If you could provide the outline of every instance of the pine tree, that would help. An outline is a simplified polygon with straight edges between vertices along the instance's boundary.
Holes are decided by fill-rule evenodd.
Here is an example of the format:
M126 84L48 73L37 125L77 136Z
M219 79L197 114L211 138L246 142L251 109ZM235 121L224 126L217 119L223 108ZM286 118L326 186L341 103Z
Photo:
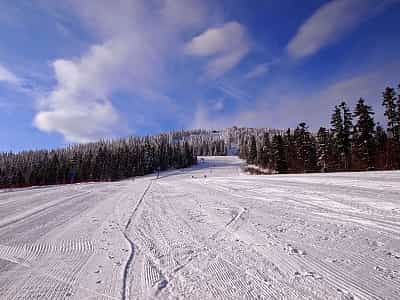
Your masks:
M385 108L385 110L384 114L387 118L387 128L390 140L391 139L399 140L399 134L400 136L399 128L400 124L399 123L400 119L399 114L399 110L397 106L396 108L396 93L394 89L390 87L387 87L383 93L383 100L382 104ZM400 103L400 100L397 101Z
M333 142L335 147L335 152L336 160L340 165L337 167L342 167L346 169L350 168L351 154L351 132L353 127L352 122L352 117L350 111L347 106L347 105L343 100L339 106L335 106L334 112L332 116L331 123L332 128L331 129Z
M298 159L302 162L303 166L303 171L314 170L316 166L316 154L314 144L312 140L311 135L305 122L301 122L297 127L294 134L297 152Z
M396 168L400 168L400 83L398 86L398 96L396 105L397 107L397 123L396 134L395 134L397 138L396 140L395 153L396 153L394 158L396 162Z
M243 135L240 140L239 151L239 158L244 159L246 159L248 154L247 146L247 142L245 137Z
M372 110L371 106L366 105L364 100L360 98L357 104L355 109L354 116L356 119L356 123L354 127L354 136L353 138L357 154L361 159L366 164L368 169L374 168L374 162L376 147L374 135L375 133L375 123L373 117L374 113Z
M387 135L385 131L382 127L379 122L378 122L376 126L376 133L375 138L378 149L379 150L383 150L385 145L387 141Z
M386 152L386 162L385 169L391 169L398 168L400 165L400 144L400 105L396 105L396 93L394 89L388 86L383 93L383 101L382 103L385 108L384 114L387 119L387 124L388 140ZM397 100L400 104L400 102L399 98Z
M398 94L396 106L397 106L397 119L396 117L398 124L398 132L397 132L399 139L400 137L400 84L398 84Z
M278 173L283 173L287 172L288 168L285 152L285 147L283 139L281 135L275 135L273 136L272 145L272 152L274 168Z
M343 142L342 140L343 146L345 165L345 169L346 169L350 168L351 160L351 132L353 128L352 119L352 115L350 111L345 102L342 102L340 105L343 115Z
M254 135L253 134L250 138L249 145L249 150L247 158L247 162L251 164L252 164L256 162L257 154L257 149L256 140Z
M268 132L265 132L262 139L259 151L258 152L258 164L262 166L261 167L269 169L271 166L271 145L270 138Z
M375 142L376 146L376 157L375 161L376 167L380 169L384 169L385 168L385 164L387 161L386 155L387 153L386 149L387 145L387 136L386 132L378 122L376 126Z
M332 115L331 122L331 128L333 145L335 150L334 153L334 160L335 168L339 167L341 152L342 154L342 147L343 125L343 121L340 108L337 106L335 106L334 111Z
M317 134L317 148L318 164L323 172L326 172L328 168L329 139L329 135L327 130L323 127L320 127Z
M291 133L291 129L289 128L288 128L283 138L283 141L286 149L285 150L286 159L287 163L288 170L295 170L302 169L303 167L303 163L298 161L298 154L297 156L298 151L296 146L294 134Z

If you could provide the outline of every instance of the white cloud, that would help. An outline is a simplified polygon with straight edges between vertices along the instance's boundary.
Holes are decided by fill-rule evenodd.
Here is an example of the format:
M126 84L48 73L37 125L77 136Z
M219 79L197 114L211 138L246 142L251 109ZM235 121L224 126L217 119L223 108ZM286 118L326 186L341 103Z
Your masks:
M225 101L221 98L214 100L210 102L210 106L211 110L218 112L219 111L223 110L225 105L224 102Z
M287 86L298 86L296 82L287 81L282 84L277 84L264 91L251 106L243 104L231 113L222 115L215 113L211 107L199 105L194 115L193 127L208 128L222 128L232 126L265 127L282 129L297 126L299 122L305 121L313 130L317 130L320 126L328 126L334 106L345 100L348 104L352 111L355 106L356 102L361 96L367 103L372 106L375 112L375 121L385 125L386 121L383 114L382 101L382 93L386 86L394 86L398 85L396 74L400 65L392 63L378 68L375 65L367 70L355 74L343 76L325 85L315 86L311 89L307 87L303 88L288 89Z
M34 123L36 127L44 131L61 133L68 142L86 142L106 136L110 136L120 126L121 118L112 104L110 98L114 89L128 84L126 77L132 78L126 70L129 53L133 51L128 43L119 38L108 41L103 44L92 46L88 52L79 59L73 60L57 59L53 64L54 71L58 84L49 94L47 98L40 99L39 111L35 118Z
M46 132L58 132L62 134L67 141L76 142L87 142L97 138L112 135L112 131L119 126L120 118L118 114L107 97L113 85L113 81L108 76L113 76L118 68L118 60L112 59L112 53L118 51L111 45L105 45L101 46L94 46L88 54L77 61L61 60L56 60L53 65L58 84L56 88L49 94L47 98L41 99L40 106L40 110L35 117L34 122L36 127Z
M259 64L257 65L244 76L245 79L251 79L264 75L269 72L270 68L270 65L267 63L262 63L264 64Z
M50 93L39 101L39 110L34 120L35 127L46 132L57 132L62 134L66 140L73 142L83 142L90 141L106 136L112 136L124 130L124 120L113 104L113 93L120 91L127 91L133 95L138 107L145 107L140 101L165 101L166 97L162 93L152 92L149 98L149 91L160 91L168 79L166 65L169 57L173 56L183 42L180 34L186 30L200 25L207 14L198 12L202 5L194 1L188 1L179 5L174 1L159 1L151 2L140 0L122 0L117 2L103 1L84 1L70 0L66 6L56 7L62 11L66 9L77 15L89 31L98 42L79 58L65 59L58 59L53 62L53 67L57 84ZM152 105L153 114L159 114L158 110L168 111L170 109L162 109L162 105ZM191 20L181 15L186 12L195 19ZM136 100L136 95L141 95L140 100ZM175 45L176 49L171 49L171 45Z
M247 73L244 76L245 79L253 79L261 76L266 74L270 72L272 66L280 62L280 60L278 59L274 59L274 60L264 63L259 64L257 65Z
M208 8L205 3L205 1L191 0L165 0L161 9L161 13L168 21L168 23L180 26L188 27L199 26L203 25L205 20L207 19Z
M54 106L48 111L44 110L39 112L35 118L35 125L40 129L46 132L51 132L56 131L62 134L67 141L76 142L88 142L101 137L112 136L112 130L114 126L118 125L119 116L109 101L105 100L92 101L83 103L79 103L77 99L69 98L67 103L59 103ZM58 95L55 101L59 101L62 96Z
M1 81L6 82L12 84L16 84L20 83L20 79L13 73L5 67L4 66L0 64L0 83Z
M230 98L236 99L235 100L239 103L247 103L247 104L252 100L252 96L247 93L242 89L238 88L237 85L230 83L225 80L219 80L215 82L215 87L225 94Z
M292 38L287 46L287 50L290 56L294 58L298 58L308 56L317 52L323 47L335 42L347 33L352 30L369 17L381 12L391 4L399 1L397 0L334 0L323 5L299 28L295 36Z
M293 92L288 94L280 101L280 105L275 107L268 112L270 120L277 124L289 126L294 126L301 121L306 121L315 131L320 126L330 126L329 123L334 106L345 100L348 104L352 111L357 101L360 97L364 98L367 103L372 106L376 113L375 120L385 124L382 105L382 93L387 85L395 86L396 82L396 74L399 64L393 65L387 65L379 69L372 69L367 71L336 79L326 86L322 86L313 93L309 95L309 91L303 91L302 94L297 95Z
M185 53L189 55L206 57L210 57L210 61L207 63L206 72L209 76L215 78L220 76L234 67L247 55L250 50L250 40L246 28L238 22L229 22L220 27L212 28L193 38L185 47Z
M244 39L246 35L246 31L244 27L240 24L236 22L229 22L220 27L214 28L209 29L203 33L193 38L191 42L186 46L186 50L189 54L201 56L205 56L217 54L225 52L230 52L240 41Z
M197 108L195 112L194 117L189 127L194 128L216 129L221 129L229 126L224 126L228 123L226 123L221 120L224 117L214 118L212 117L213 109L212 107L206 107L206 106L202 104L198 104Z

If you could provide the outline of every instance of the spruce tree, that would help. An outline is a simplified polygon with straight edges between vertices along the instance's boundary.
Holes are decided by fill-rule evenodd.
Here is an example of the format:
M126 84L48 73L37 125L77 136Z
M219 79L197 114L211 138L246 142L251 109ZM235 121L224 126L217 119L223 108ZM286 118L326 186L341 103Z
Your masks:
M391 139L399 140L399 134L400 136L399 127L399 120L400 120L398 107L396 107L396 93L394 89L390 87L386 87L385 91L383 93L383 100L382 104L385 108L384 116L385 115L387 119L387 129L389 136L390 140ZM400 103L400 100L397 101Z
M395 90L391 87L387 87L383 93L383 101L382 103L385 109L384 115L386 116L387 120L387 124L388 140L386 152L386 162L385 169L392 169L400 167L400 109L400 104L396 105L396 94ZM397 102L400 103L400 99L397 99Z
M298 164L297 153L297 148L296 146L294 134L291 133L291 129L289 128L288 128L283 138L283 141L286 148L286 152L285 150L286 156L287 166L289 170L295 170L299 168ZM303 164L299 164L302 165L299 167L303 168Z
M308 127L305 122L301 122L297 127L294 134L297 152L298 159L302 162L303 166L303 171L314 170L316 165L316 154L314 145L311 136L310 132L308 131Z
M371 106L366 105L364 100L360 98L357 104L354 112L354 116L356 119L356 123L354 127L354 143L356 150L357 154L361 159L366 164L368 169L374 168L374 162L376 147L374 135L375 133L375 123L373 117L374 113L372 110Z
M353 127L352 124L352 118L351 113L346 104L343 100L339 106L335 106L334 114L332 114L331 125L332 138L335 148L335 152L336 160L340 169L342 167L347 170L350 166L351 154L351 132Z
M272 152L274 167L275 171L279 173L283 173L287 172L288 168L288 166L285 153L285 147L283 139L281 135L274 135L272 142Z
M269 170L271 163L271 145L270 138L268 132L265 132L262 139L258 157L259 163L263 168L268 168Z
M378 122L376 126L375 142L376 146L376 167L380 169L384 169L385 168L385 164L387 161L386 155L387 153L386 149L387 145L387 136L386 132Z
M242 136L240 140L239 151L239 157L242 159L247 159L248 153L247 140L245 136Z
M329 141L329 137L328 132L325 127L320 127L317 134L317 151L318 165L324 173L325 172L326 172L328 168L328 161Z
M376 126L376 132L375 136L376 144L379 150L383 150L385 145L387 141L387 135L385 131L382 126L381 126L379 122L378 122Z
M398 86L398 93L396 105L396 116L397 126L395 131L395 135L397 138L397 142L400 142L400 83Z
M247 162L251 164L255 163L256 162L257 154L257 149L256 140L254 135L253 134L250 138L249 144L248 149L249 147L249 150L247 158Z
M352 115L349 108L348 108L346 103L342 102L340 105L343 115L343 142L342 140L343 145L345 164L345 169L346 169L350 168L351 160L351 135L353 127L352 120Z
M342 147L343 125L343 121L340 108L337 106L335 106L334 111L332 115L331 122L331 128L333 145L335 150L334 153L334 160L335 168L339 167L340 157L340 156L342 152Z

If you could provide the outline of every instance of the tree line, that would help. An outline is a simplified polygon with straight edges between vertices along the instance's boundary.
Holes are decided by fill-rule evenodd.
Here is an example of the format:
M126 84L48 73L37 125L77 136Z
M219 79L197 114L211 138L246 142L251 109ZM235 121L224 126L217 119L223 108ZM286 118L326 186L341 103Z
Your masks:
M187 142L193 147L194 155L199 156L223 156L227 154L227 146L224 139L224 131L211 130L203 129L195 129L191 130L187 130L175 131L172 134L175 139Z
M400 85L398 95L393 87L386 88L382 96L382 103L387 123L385 129L374 121L374 112L364 99L360 98L352 113L345 101L334 107L329 128L320 127L316 133L311 133L306 123L302 122L294 129L283 130L263 128L228 128L221 131L200 129L175 131L170 133L143 137L132 137L115 140L104 140L93 143L71 145L62 149L0 153L0 187L4 188L59 184L92 181L113 181L148 174L173 168L184 168L196 163L197 156L237 154L251 164L256 165L271 173L365 170L383 170L400 169Z
M239 142L243 136L250 135L260 135L266 132L270 134L278 134L283 132L282 130L266 128L249 128L245 127L239 128L235 126L230 128L226 128L222 130L199 129L175 131L171 133L175 139L188 142L193 148L194 154L198 156L215 156L234 155L238 155L238 148Z
M136 137L114 140L104 140L93 143L72 145L61 149L49 150L25 151L18 153L0 153L0 187L4 188L59 184L93 181L112 181L149 174L158 171L162 171L172 168L183 168L195 164L197 160L192 147L189 143L175 139L169 134L161 134L156 136Z
M400 84L398 87L399 95L397 95L395 89L388 86L382 94L382 103L387 123L386 129L374 121L374 110L360 97L352 113L345 101L334 107L329 128L320 127L316 133L310 132L306 123L302 122L294 130L289 128L286 132L271 135L266 131L262 134L248 134L241 136L239 144L239 156L249 163L263 168L267 172L275 173L331 171L370 170L387 170L400 169Z

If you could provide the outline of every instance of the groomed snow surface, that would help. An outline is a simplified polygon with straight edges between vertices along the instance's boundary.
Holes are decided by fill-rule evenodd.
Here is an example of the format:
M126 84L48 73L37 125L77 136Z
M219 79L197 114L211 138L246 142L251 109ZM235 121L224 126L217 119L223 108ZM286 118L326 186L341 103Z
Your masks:
M113 183L81 184L0 192L0 299L268 299L400 299L400 172L377 172L255 176L243 174L240 170L241 161L234 157L208 157L191 169L163 173L158 180L153 176Z

